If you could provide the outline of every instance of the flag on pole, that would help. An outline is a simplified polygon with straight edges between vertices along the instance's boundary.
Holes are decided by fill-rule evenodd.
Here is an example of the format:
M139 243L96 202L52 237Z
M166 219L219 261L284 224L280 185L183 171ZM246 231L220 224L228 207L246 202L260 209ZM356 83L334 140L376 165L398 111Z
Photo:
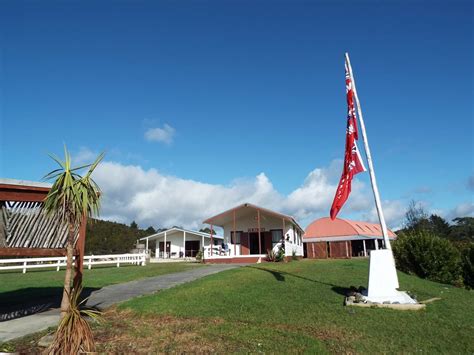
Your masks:
M344 163L343 170L330 212L331 219L335 219L338 213L346 201L351 191L351 184L353 176L366 170L359 152L356 142L358 138L357 119L354 104L354 94L352 84L352 80L348 68L348 64L346 60L345 67L345 74L346 90L348 111L347 118L346 141Z

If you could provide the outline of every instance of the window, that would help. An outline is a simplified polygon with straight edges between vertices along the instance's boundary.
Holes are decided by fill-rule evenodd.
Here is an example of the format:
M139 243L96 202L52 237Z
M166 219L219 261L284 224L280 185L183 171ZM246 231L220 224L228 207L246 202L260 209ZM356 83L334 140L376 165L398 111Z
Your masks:
M277 244L281 242L283 237L283 231L281 230L271 230L272 240L272 247L273 247Z
M234 233L235 232L231 231L231 243L234 244L241 244L241 237L242 231L236 231L236 239L234 243Z

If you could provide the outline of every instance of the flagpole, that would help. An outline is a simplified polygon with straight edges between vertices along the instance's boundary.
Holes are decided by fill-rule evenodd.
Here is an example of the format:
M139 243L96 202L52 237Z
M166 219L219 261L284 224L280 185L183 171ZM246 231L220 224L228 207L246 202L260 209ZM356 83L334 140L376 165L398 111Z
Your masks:
M365 127L361 107L358 96L356 88L355 81L352 71L352 69L348 53L345 53L345 58L348 66L349 74L351 78L352 83L352 87L355 99L357 106L358 115L363 138L366 155L367 159L368 167L370 178L375 200L376 207L382 231L385 247L386 249L391 250L391 247L388 235L388 232L382 208L378 189L375 175L373 166L372 159Z

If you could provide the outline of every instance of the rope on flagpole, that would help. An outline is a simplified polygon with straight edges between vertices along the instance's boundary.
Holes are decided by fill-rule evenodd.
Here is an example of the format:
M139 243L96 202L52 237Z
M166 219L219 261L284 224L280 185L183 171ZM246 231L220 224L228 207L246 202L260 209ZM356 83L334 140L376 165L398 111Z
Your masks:
M374 195L376 207L382 231L385 247L386 249L391 250L391 247L389 239L388 232L382 208L378 189L375 175L373 166L372 159L365 127L361 107L358 96L356 88L355 81L353 74L351 65L348 53L345 53L345 57L351 79L353 92L357 106L358 115L362 133L366 155L371 183Z

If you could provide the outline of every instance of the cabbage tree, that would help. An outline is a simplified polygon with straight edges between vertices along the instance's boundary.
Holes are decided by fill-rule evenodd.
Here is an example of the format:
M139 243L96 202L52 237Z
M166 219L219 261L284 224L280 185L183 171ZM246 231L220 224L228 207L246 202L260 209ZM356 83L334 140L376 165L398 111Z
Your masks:
M70 301L73 266L73 256L75 237L83 217L97 216L100 208L100 188L90 176L103 158L105 154L101 153L93 163L77 167L72 167L70 155L65 145L64 150L64 161L54 155L49 156L60 166L46 175L44 179L53 181L52 186L46 198L45 198L43 207L47 214L52 218L58 219L63 223L68 225L68 232L66 248L67 254L66 270L65 274L63 294L61 304L61 319L64 318L70 307ZM86 169L84 176L79 174Z

